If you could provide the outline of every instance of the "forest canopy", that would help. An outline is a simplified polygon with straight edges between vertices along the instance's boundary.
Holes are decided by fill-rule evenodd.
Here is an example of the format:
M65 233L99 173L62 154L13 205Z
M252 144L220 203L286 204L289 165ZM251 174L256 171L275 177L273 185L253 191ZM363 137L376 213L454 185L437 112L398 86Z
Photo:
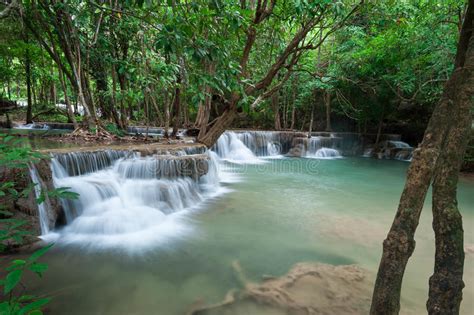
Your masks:
M201 130L199 139L210 146L222 130L233 127L315 130L353 130L368 132L400 130L419 140L432 110L452 69L452 62L466 4L463 0L435 1L422 0L365 2L345 1L229 1L223 0L201 1L120 1L34 0L30 1L3 1L0 8L10 14L3 14L0 33L0 75L2 84L1 99L24 101L29 105L25 119L29 123L35 120L83 121L92 130L111 125L120 130L132 124L174 127L173 137L179 128L194 127Z

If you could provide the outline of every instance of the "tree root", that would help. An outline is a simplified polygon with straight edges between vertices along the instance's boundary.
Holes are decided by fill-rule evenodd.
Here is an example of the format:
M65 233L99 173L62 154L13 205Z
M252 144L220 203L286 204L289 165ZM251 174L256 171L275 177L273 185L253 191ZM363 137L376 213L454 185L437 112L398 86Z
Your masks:
M207 305L201 300L192 305L187 315L225 314L241 314L250 303L254 308L273 309L279 314L317 315L328 314L365 314L369 311L372 282L369 280L365 271L353 265L343 266L335 266L323 264L298 263L285 275L281 277L266 276L261 284L249 281L238 262L233 262L232 266L239 283L244 287L240 290L232 289L226 295L223 301L215 304Z

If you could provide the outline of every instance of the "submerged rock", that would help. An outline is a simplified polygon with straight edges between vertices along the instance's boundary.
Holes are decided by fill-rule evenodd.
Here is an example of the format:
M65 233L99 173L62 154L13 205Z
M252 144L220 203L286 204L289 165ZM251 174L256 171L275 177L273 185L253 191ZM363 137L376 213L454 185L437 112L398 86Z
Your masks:
M370 300L373 282L366 271L356 265L347 265L337 266L315 263L299 263L293 266L287 274L281 277L266 277L262 283L254 283L247 280L239 264L235 262L233 266L244 287L241 291L234 290L229 292L221 303L204 306L197 302L192 308L188 315L204 315L261 314L293 314L297 315L322 314L368 314L370 306Z

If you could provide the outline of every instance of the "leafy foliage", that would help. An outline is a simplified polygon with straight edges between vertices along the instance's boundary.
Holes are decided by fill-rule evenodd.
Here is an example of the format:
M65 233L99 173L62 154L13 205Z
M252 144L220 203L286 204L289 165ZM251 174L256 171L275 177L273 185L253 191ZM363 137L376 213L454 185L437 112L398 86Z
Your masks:
M32 272L41 278L48 268L46 264L39 262L39 259L54 245L52 244L37 250L27 258L23 259L13 259L5 269L3 273L6 275L0 279L0 285L3 289L2 295L5 299L0 302L0 314L20 315L27 314L42 314L41 310L51 299L36 296L24 294L24 289L20 288L21 281L26 272ZM21 140L19 140L7 135L0 135L0 169L6 170L21 169L25 170L33 163L38 162L43 156L37 152L32 151L29 147L22 145ZM19 245L23 244L25 237L32 236L30 231L26 228L28 221L15 218L12 209L6 209L3 203L0 212L0 252L7 250L7 244L12 241ZM30 194L34 186L32 185L18 192L14 181L5 181L0 186L0 199L10 198L14 199L23 198ZM40 198L37 199L38 204L44 202L44 196L47 195L52 198L61 198L74 199L78 196L76 193L69 191L67 187L63 187L52 191L42 192Z

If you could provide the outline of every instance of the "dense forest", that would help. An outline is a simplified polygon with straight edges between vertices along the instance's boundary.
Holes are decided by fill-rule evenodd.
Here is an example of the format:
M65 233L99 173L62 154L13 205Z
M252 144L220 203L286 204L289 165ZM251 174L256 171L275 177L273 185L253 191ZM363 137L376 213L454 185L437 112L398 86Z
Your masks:
M474 223L473 200L474 144L474 0L236 0L0 0L0 273L0 314L18 315L67 314L157 314L169 315L264 314L420 314L470 314L474 308Z
M12 13L2 19L0 41L0 71L2 86L2 98L6 100L21 100L28 106L21 119L27 123L52 120L85 124L92 129L97 125L111 130L124 129L128 125L170 126L175 129L195 127L202 130L199 139L210 145L213 138L205 135L222 133L221 127L233 127L311 130L327 130L371 132L401 132L414 144L420 139L434 105L450 73L465 6L462 0L438 1L435 6L431 1L384 1L364 4L345 1L298 1L275 5L275 1L217 1L165 2L143 1L31 1L23 3L14 1L7 6Z

